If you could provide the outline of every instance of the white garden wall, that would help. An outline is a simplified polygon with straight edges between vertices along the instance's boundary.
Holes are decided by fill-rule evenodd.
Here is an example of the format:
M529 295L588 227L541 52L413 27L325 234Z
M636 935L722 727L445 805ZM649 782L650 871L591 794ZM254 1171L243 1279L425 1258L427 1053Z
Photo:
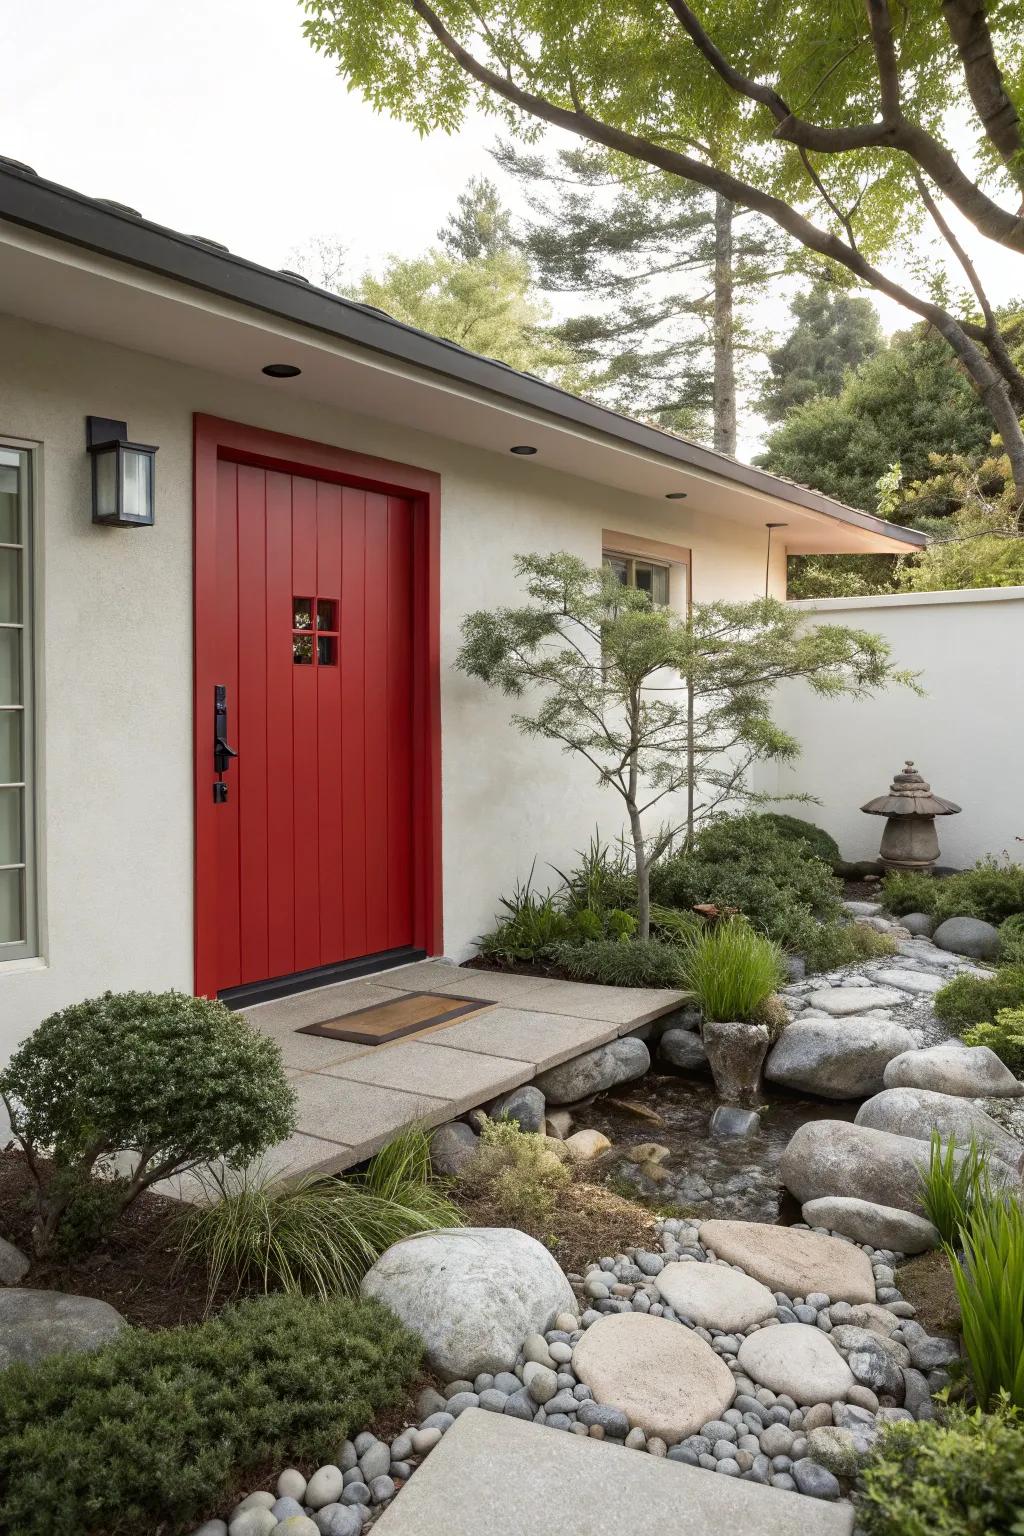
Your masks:
M822 622L847 625L878 633L888 641L897 664L920 674L921 698L904 688L893 688L863 701L818 699L801 685L781 689L776 719L800 741L803 754L793 766L763 768L759 786L773 793L810 793L822 803L817 806L780 806L818 822L836 838L847 859L874 857L885 822L859 812L860 804L886 791L893 773L910 757L938 795L962 804L962 813L937 822L943 863L962 867L989 853L1024 863L1024 794L1024 587L800 602L792 605Z

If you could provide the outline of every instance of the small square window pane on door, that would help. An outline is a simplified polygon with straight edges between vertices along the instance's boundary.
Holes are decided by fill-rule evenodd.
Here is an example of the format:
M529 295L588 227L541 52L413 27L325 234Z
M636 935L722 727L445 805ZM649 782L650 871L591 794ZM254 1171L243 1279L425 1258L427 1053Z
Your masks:
M318 664L322 666L333 666L337 664L337 639L332 636L326 636L320 635L317 640L317 654Z
M294 601L293 614L293 629L298 630L310 630L313 626L313 599L308 597L296 597Z
M292 645L294 665L313 665L313 635L298 635L293 637Z
M318 630L336 632L338 628L337 619L337 604L334 600L318 598L316 606L316 626Z

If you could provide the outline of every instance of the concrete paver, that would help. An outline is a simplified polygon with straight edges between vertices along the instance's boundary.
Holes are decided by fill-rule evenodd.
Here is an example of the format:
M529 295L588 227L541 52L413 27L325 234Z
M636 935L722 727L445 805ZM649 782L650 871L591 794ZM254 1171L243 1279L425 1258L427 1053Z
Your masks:
M292 1075L291 1080L298 1096L299 1126L304 1133L327 1140L343 1137L351 1152L343 1166L349 1166L370 1156L400 1130L417 1123L429 1127L435 1126L461 1112L455 1102L447 1098L423 1094L407 1080L407 1091L311 1072Z
M496 1055L444 1049L432 1043L410 1040L325 1070L324 1076L359 1084L370 1084L389 1089L410 1090L448 1101L456 1114L527 1081L535 1075L532 1063Z
M619 1027L606 1021L593 1021L508 1007L497 1006L480 1014L439 1029L428 1038L435 1046L486 1053L500 1052L505 1056L531 1062L536 1072L556 1065L576 1055L617 1038Z

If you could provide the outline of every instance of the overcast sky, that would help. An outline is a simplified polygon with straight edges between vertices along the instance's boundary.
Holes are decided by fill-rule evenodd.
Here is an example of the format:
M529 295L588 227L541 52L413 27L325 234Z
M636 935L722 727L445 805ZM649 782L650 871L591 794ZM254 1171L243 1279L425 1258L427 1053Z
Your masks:
M302 37L300 8L290 0L178 0L158 5L151 0L107 0L91 7L80 0L0 0L4 13L4 76L0 104L0 154L29 163L40 175L88 194L124 201L158 223L220 240L236 252L276 268L316 237L337 237L349 247L355 272L377 265L390 250L412 255L429 244L471 174L494 173L487 147L496 134L494 121L475 118L456 136L420 140L409 127L376 115L338 79L330 62L317 56ZM968 234L968 241L998 302L1017 295L1019 260ZM907 323L906 312L883 299L878 306L887 330ZM769 325L785 324L785 308L764 316Z

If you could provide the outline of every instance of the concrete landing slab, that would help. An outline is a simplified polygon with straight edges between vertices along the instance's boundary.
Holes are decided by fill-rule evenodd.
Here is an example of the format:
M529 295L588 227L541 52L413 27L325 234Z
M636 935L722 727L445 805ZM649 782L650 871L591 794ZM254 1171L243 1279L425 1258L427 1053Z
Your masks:
M456 1115L490 1098L528 1081L535 1074L532 1063L507 1057L463 1051L455 1052L424 1041L411 1041L391 1046L323 1070L324 1078L405 1091L410 1091L447 1101Z
M431 1044L452 1049L502 1055L530 1062L536 1071L548 1068L617 1038L619 1027L606 1021L593 1021L510 1007L496 1006L481 1014L438 1029L430 1035Z
M312 1023L320 1023L370 1006L394 1001L394 990L379 985L375 976L372 980L359 979L311 989L245 1009L245 1016L256 1027L279 1038L282 1034ZM402 989L407 991L411 984Z
M302 1132L310 1137L330 1140L343 1134L350 1151L342 1166L349 1166L370 1156L405 1127L416 1124L430 1128L452 1118L460 1112L457 1105L446 1097L429 1096L416 1090L414 1078L408 1081L407 1092L363 1082L353 1082L319 1072L289 1073L288 1077L297 1093L299 1122Z
M687 1536L847 1536L853 1531L853 1509L849 1503L830 1503L748 1482L478 1409L464 1411L377 1522L374 1536L513 1536L550 1532L562 1536L627 1536L640 1531L685 1532Z

